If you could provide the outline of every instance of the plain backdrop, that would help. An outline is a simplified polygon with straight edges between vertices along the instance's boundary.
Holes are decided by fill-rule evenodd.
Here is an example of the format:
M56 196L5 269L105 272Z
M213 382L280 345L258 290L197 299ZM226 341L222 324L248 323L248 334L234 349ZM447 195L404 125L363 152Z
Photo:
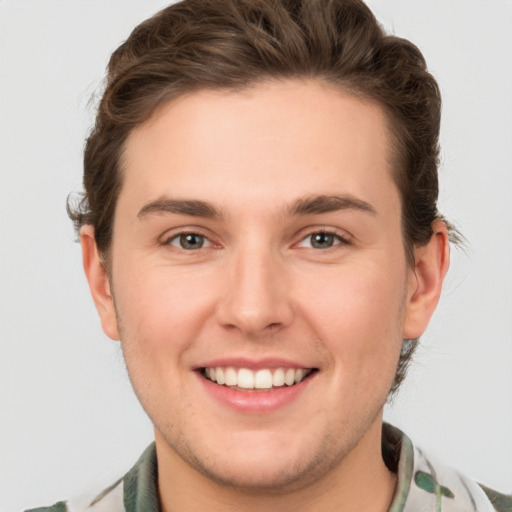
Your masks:
M0 0L0 508L3 512L42 505L103 488L122 476L152 439L152 426L134 397L127 378L118 344L107 339L100 327L82 272L80 252L64 208L67 193L80 190L83 140L92 122L94 101L90 104L91 95L100 88L108 57L135 25L167 4L161 0ZM444 101L440 209L468 238L466 251L453 251L453 260L440 305L403 389L385 415L425 448L477 480L504 491L512 492L512 4L511 0L376 0L369 2L384 25L398 35L409 38L421 48L441 86Z

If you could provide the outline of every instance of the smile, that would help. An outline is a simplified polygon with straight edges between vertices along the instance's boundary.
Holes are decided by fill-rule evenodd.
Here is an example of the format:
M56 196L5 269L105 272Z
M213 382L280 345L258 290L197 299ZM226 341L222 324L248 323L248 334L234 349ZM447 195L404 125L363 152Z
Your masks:
M299 383L305 379L317 369L307 368L285 368L259 369L254 371L247 368L222 367L206 367L201 369L200 372L206 379L219 385L224 386L241 391L260 390L271 390L274 388L280 388L284 386L292 386Z

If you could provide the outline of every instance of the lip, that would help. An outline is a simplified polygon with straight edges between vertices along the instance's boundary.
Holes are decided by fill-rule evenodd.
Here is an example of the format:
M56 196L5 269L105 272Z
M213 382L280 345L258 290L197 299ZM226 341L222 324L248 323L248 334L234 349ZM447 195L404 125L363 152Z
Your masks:
M314 367L307 365L303 365L297 362L282 358L263 358L259 359L239 358L227 358L210 360L195 366L191 369L198 370L202 368L222 367L246 368L251 370L283 368L304 369L311 369Z
M267 391L260 390L256 391L241 391L229 388L223 385L219 385L203 377L199 371L193 371L205 391L217 402L239 413L246 414L254 414L258 415L269 414L287 406L298 400L316 377L318 372L314 372L298 384L291 386L284 386ZM259 368L271 368L268 366L260 366L255 364L241 367L254 369ZM232 359L226 366L234 366ZM216 361L214 366L222 366L225 364L220 364ZM291 367L302 368L295 365Z

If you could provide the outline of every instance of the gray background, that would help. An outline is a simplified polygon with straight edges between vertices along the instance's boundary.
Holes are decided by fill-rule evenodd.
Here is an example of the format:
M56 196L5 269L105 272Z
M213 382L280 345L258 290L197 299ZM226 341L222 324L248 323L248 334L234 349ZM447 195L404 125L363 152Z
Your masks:
M91 94L98 89L109 54L139 22L166 4L160 0L117 1L75 0L0 0L0 510L5 511L46 504L107 486L125 472L152 438L151 426L131 392L118 345L103 336L82 272L79 248L64 209L67 193L80 190L82 142L92 120L93 106L88 105ZM369 2L387 28L414 41L422 49L442 88L444 101L441 209L470 240L466 253L455 251L443 298L405 385L386 415L417 442L476 479L504 491L512 492L512 4L508 0L376 0Z

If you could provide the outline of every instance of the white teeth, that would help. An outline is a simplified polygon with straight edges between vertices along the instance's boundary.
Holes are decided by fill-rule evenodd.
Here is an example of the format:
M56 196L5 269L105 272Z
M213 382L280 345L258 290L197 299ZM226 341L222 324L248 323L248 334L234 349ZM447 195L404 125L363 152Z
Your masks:
M228 386L236 386L238 382L237 376L237 372L234 368L230 367L228 367L225 372L225 384Z
M293 369L288 369L285 374L285 384L289 386L293 385L295 382L295 370Z
M245 368L236 369L232 367L210 367L204 369L204 375L207 379L217 383L217 384L246 389L271 389L272 387L291 386L300 382L311 373L311 370L300 368L297 369L291 368L262 369L255 371Z
M304 377L304 370L302 369L298 369L295 371L294 382L296 383L300 382Z
M271 371L267 369L263 369L256 372L255 377L255 388L260 389L270 389L272 386L272 375Z
M285 381L285 374L283 369L281 368L277 368L279 369L275 370L272 376L272 385L275 387L279 387L284 385Z
M219 385L223 385L225 382L224 370L221 368L216 368L216 380Z
M254 388L254 375L252 371L248 369L241 368L238 372L238 381L237 385L241 388L252 389Z

